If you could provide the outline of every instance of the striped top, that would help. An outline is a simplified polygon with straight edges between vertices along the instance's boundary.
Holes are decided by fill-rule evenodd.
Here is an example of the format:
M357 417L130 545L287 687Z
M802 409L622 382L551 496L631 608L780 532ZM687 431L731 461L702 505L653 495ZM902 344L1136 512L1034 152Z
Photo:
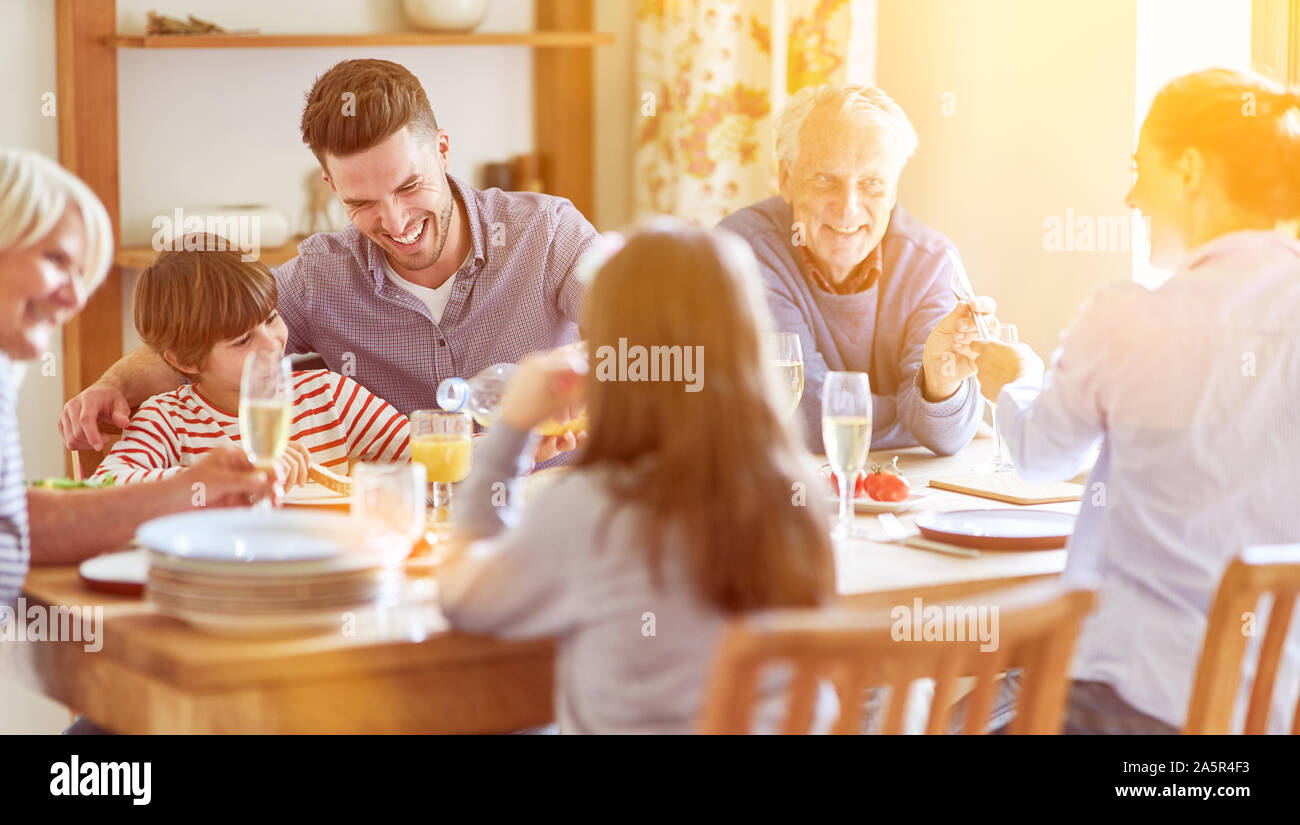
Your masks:
M0 352L0 606L12 604L20 592L28 568L29 558L29 535L26 492L22 457L16 413L16 381L11 360Z
M308 449L313 462L346 475L350 460L397 461L409 458L409 421L395 409L350 378L323 369L294 372L294 398L290 437ZM238 415L218 409L200 395L191 384L150 398L140 407L122 436L91 477L99 480L110 474L119 483L159 480L195 463L201 455L219 446L238 446L240 439Z

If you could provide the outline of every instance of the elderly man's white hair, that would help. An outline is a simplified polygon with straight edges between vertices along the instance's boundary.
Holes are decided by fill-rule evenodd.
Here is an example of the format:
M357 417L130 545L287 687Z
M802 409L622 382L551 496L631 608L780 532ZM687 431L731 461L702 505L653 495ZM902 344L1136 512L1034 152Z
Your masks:
M781 163L793 166L798 157L800 131L812 110L828 105L844 119L862 119L879 130L900 170L914 152L919 141L916 132L903 109L878 87L855 84L827 84L802 89L793 95L777 116L775 123L777 157Z
M77 208L85 227L85 258L81 277L88 293L100 284L112 265L114 240L110 220L102 203L87 185L70 172L39 153L25 150L0 149L0 252L28 247L44 238L62 218L69 208Z

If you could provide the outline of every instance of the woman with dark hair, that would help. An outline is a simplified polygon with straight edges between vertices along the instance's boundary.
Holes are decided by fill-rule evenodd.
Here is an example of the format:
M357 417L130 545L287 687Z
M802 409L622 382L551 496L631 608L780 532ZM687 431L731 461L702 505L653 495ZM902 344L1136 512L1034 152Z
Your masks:
M1083 308L1066 334L1045 378L1042 363L1027 348L977 343L980 388L997 403L997 417L1017 470L1028 479L1066 479L1076 474L1099 442L1100 455L1090 475L1069 550L1066 579L1099 588L1099 603L1078 640L1065 724L1067 733L1173 733L1184 721L1211 603L1228 561L1249 546L1300 542L1300 332L1300 247L1294 232L1300 213L1300 97L1256 75L1218 69L1179 77L1159 91L1141 130L1135 159L1137 179L1126 201L1149 220L1152 263L1174 274L1154 291L1130 284L1104 289ZM1300 676L1300 631L1293 623L1279 676L1269 730L1287 730ZM1254 652L1248 652L1246 674L1253 671ZM1261 611L1255 626L1267 626Z
M583 317L592 366L584 377L561 352L522 363L503 397L500 420L476 450L474 469L460 498L459 533L480 541L450 558L439 577L442 610L458 628L513 637L558 635L556 711L562 733L683 733L692 731L702 704L716 643L727 618L763 608L819 605L834 597L834 572L825 514L814 484L816 473L783 419L776 382L762 353L761 335L771 324L749 245L726 232L707 233L675 223L660 224L636 236L600 270L588 294ZM590 423L585 449L575 468L531 501L520 522L500 494L528 462L530 430L584 398ZM644 375L635 368L616 369L610 360L640 349L691 359L691 364ZM834 694L826 689L819 719L827 725L835 709ZM777 705L781 686L773 681L765 692ZM759 726L777 720L760 711Z

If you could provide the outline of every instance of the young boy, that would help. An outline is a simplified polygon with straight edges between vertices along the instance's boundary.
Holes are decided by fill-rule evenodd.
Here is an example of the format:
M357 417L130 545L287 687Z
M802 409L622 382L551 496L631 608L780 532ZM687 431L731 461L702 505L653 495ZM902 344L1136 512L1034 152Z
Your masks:
M146 400L92 478L113 477L119 484L166 478L193 464L199 456L218 445L237 446L240 439L238 414L242 368L249 353L264 350L282 355L288 332L277 311L276 281L267 268L259 262L243 262L238 251L165 251L139 277L134 294L134 321L142 340L170 365L191 380L189 384ZM294 372L290 445L279 472L287 487L306 481L308 462L345 475L350 460L399 461L409 458L409 421L394 408L351 379L324 369ZM215 242L202 245L209 250L220 248Z

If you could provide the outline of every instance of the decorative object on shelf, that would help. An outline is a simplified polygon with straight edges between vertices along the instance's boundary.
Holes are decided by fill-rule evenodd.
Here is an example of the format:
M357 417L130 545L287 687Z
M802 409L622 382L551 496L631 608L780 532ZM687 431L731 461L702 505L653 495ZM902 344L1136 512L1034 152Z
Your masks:
M507 191L513 188L511 163L493 162L484 164L481 176L482 189L496 188Z
M308 173L306 180L308 199L300 229L300 234L309 235L319 232L329 232L336 231L340 223L335 214L337 201L333 190L328 182L324 180L320 168L316 167Z
M204 233L225 238L237 249L259 255L261 250L281 247L290 239L288 217L283 211L266 205L196 205L179 207L171 213L161 213L154 219L152 245L155 250L173 248L173 239L195 233Z
M515 157L512 162L511 176L513 185L516 191L540 192L544 191L539 169L539 157L535 154L523 154Z
M187 20L166 16L150 10L147 15L147 27L146 31L148 35L171 35L236 34L257 34L259 30L251 29L232 31L227 30L213 23L189 15Z
M457 32L471 31L481 23L487 11L487 0L403 0L403 7L406 18L415 27L434 31Z

